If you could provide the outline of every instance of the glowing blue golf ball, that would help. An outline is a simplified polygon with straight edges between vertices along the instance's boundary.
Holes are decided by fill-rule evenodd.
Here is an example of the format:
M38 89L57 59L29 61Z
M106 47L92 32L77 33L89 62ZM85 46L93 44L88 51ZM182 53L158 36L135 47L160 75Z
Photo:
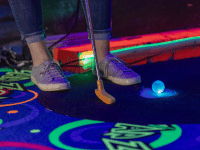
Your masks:
M152 86L152 90L156 93L162 93L164 91L165 87L165 86L163 82L159 80L157 80L153 82Z

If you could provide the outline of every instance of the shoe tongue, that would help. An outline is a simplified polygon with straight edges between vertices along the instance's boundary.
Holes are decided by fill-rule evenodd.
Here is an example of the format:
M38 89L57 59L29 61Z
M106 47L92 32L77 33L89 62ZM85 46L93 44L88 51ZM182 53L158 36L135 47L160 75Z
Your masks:
M50 63L52 61L49 59L47 60L46 60L36 68L40 68L41 72L42 70L46 70L46 69Z
M47 65L52 61L50 59L46 60L41 64L45 65Z
M114 56L110 54L109 54L105 57L107 58L103 58L105 59L99 63L99 70L105 72L105 70L103 69L105 69L107 64L109 61L109 60L114 58Z
M114 55L108 54L106 57L106 59L110 59L116 57Z
M120 63L114 58L117 58L119 60L116 56L109 54L110 55L106 55L108 56L104 59L105 60L100 63L100 67L101 69L106 67L106 66L109 61L114 63L115 64L117 65L115 66L116 65L113 66L112 64L112 69L113 67L117 69L119 74L123 74L123 72L131 72L131 70L124 67L125 65L122 63ZM118 63L116 64L117 61Z

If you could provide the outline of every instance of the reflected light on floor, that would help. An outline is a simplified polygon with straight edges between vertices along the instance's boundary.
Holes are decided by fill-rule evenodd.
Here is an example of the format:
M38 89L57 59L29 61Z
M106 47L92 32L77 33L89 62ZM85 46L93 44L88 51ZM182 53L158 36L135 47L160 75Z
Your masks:
M146 88L140 91L140 96L144 97L145 98L156 98L169 97L174 96L178 94L176 91L168 89L166 89L161 93L156 93L150 88Z

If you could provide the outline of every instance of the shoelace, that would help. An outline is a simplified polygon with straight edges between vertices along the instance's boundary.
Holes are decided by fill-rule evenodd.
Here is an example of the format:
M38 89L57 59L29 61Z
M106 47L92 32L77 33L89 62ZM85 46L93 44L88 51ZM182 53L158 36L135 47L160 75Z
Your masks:
M64 76L64 74L63 73L57 65L58 64L54 63L54 61L51 61L49 65L47 67L45 71L41 73L44 75L48 72L48 76L49 74L53 79L58 78L63 78ZM50 72L52 73L49 73Z
M110 58L106 64L105 69L105 74L107 78L108 74L108 70L109 62L111 61L115 64L119 66L120 64L121 69L122 67L123 72L132 72L132 70L130 70L131 68L131 66L120 59L116 57L112 57L114 58ZM129 69L126 68L128 67Z

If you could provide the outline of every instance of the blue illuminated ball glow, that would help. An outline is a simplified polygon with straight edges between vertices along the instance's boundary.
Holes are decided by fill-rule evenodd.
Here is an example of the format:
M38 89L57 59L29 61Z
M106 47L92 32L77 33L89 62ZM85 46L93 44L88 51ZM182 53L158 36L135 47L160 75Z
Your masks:
M165 86L163 82L159 80L157 80L153 82L152 86L152 90L156 93L158 93L158 94L163 92L165 90Z
M153 88L144 88L141 90L139 95L145 98L159 98L170 97L178 95L178 94L179 93L174 90L169 89L165 89L165 86L163 82L159 80L157 80L153 82L152 87Z

